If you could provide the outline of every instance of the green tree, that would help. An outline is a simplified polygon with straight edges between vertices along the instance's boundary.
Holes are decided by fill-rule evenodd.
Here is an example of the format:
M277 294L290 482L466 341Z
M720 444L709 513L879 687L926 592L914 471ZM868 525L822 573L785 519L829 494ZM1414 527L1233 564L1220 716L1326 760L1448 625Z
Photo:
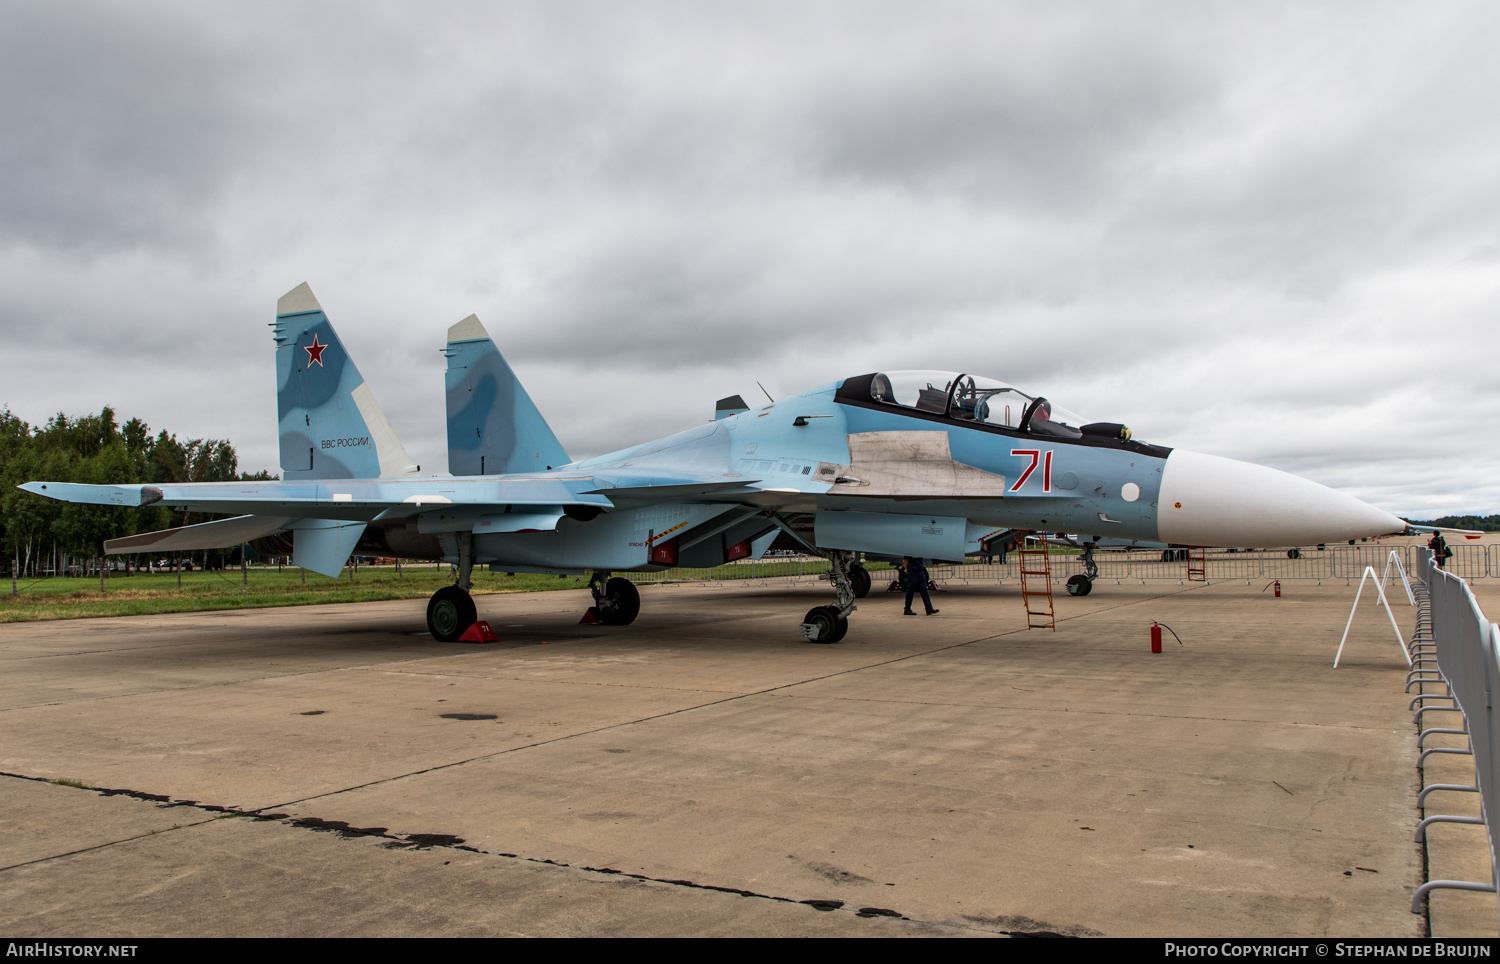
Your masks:
M148 425L135 417L120 425L112 408L105 406L97 415L71 416L60 412L41 426L32 426L7 409L0 409L0 543L8 561L20 555L23 565L49 555L54 545L74 556L98 556L104 540L188 523L187 515L161 506L134 508L62 503L16 489L19 484L39 480L96 484L167 483L275 478L264 471L249 476L239 472L237 452L225 439L189 439L185 444L164 429L153 436Z

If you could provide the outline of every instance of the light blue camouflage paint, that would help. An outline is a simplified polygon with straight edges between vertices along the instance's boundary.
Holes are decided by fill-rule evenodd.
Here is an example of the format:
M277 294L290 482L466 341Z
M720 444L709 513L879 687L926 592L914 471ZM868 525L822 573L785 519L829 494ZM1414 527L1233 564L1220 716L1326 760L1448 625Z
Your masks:
M515 374L473 314L449 330L445 378L449 472L456 476L491 475L543 471L568 463L570 459Z

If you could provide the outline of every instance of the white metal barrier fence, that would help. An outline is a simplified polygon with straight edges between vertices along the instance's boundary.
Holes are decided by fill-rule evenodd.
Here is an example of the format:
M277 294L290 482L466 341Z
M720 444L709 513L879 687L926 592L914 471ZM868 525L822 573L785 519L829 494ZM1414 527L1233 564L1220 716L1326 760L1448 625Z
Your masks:
M1408 572L1413 572L1420 556L1430 555L1424 546L1373 544L1297 550L1294 558L1285 550L1206 550L1203 565L1208 581L1241 580L1357 580L1367 565L1382 570L1393 550ZM630 579L639 583L745 581L764 584L772 580L790 580L791 584L814 582L829 570L827 561L818 557L799 556L740 561L706 569L673 569L655 573L632 573ZM1162 559L1163 550L1098 551L1094 554L1099 580L1117 582L1156 580L1187 581L1190 562L1183 558ZM928 566L932 578L940 583L989 584L1019 581L1019 563L1013 552L1007 561ZM1455 545L1446 571L1469 580L1500 574L1500 550L1500 545ZM1085 570L1079 551L1054 548L1051 554L1052 577L1060 583ZM879 589L883 565L866 563Z
M1436 880L1425 883L1414 895L1411 912L1420 914L1422 901L1433 888L1497 891L1496 842L1494 820L1500 809L1500 707L1493 705L1500 686L1500 628L1485 617L1463 577L1436 567L1430 551L1420 548L1418 563L1423 605L1411 646L1414 666L1407 683L1425 690L1428 683L1443 684L1448 693L1420 693L1412 702L1420 725L1424 711L1458 710L1463 716L1464 728L1434 727L1419 732L1418 748L1431 733L1468 736L1469 749L1435 747L1423 750L1418 767L1433 753L1469 753L1474 758L1475 785L1426 784L1417 801L1421 808L1430 792L1438 791L1477 792L1480 800L1481 818L1443 815L1425 816L1417 830L1417 841L1423 841L1428 827L1434 823L1484 823L1491 855L1491 879L1487 882ZM1450 565L1460 557L1456 550Z

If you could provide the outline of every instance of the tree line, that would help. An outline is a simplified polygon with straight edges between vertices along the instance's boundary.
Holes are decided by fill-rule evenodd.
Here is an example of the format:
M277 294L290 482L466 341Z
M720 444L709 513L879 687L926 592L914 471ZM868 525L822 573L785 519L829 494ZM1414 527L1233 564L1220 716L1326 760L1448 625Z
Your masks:
M274 479L270 473L240 474L235 447L226 439L190 439L183 441L164 430L153 435L148 424L134 417L120 426L113 409L106 406L97 415L71 416L59 413L42 425L32 426L7 409L0 409L0 546L5 550L0 572L18 564L23 574L55 571L63 558L94 559L101 555L104 540L208 520L210 516L185 512L161 506L123 507L66 503L40 497L15 487L30 480L103 484L200 482Z
M1475 515L1453 516L1447 516L1426 522L1414 522L1414 524L1449 528L1489 531L1500 531L1500 513L1482 517Z

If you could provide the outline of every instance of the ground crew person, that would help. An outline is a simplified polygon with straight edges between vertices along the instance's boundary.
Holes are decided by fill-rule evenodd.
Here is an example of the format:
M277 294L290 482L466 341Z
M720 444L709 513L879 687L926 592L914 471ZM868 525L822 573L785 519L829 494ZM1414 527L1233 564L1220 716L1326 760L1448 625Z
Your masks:
M903 569L906 574L906 594L904 614L914 615L911 605L914 592L920 592L928 616L940 612L932 606L928 591L928 573L921 558L903 557Z

